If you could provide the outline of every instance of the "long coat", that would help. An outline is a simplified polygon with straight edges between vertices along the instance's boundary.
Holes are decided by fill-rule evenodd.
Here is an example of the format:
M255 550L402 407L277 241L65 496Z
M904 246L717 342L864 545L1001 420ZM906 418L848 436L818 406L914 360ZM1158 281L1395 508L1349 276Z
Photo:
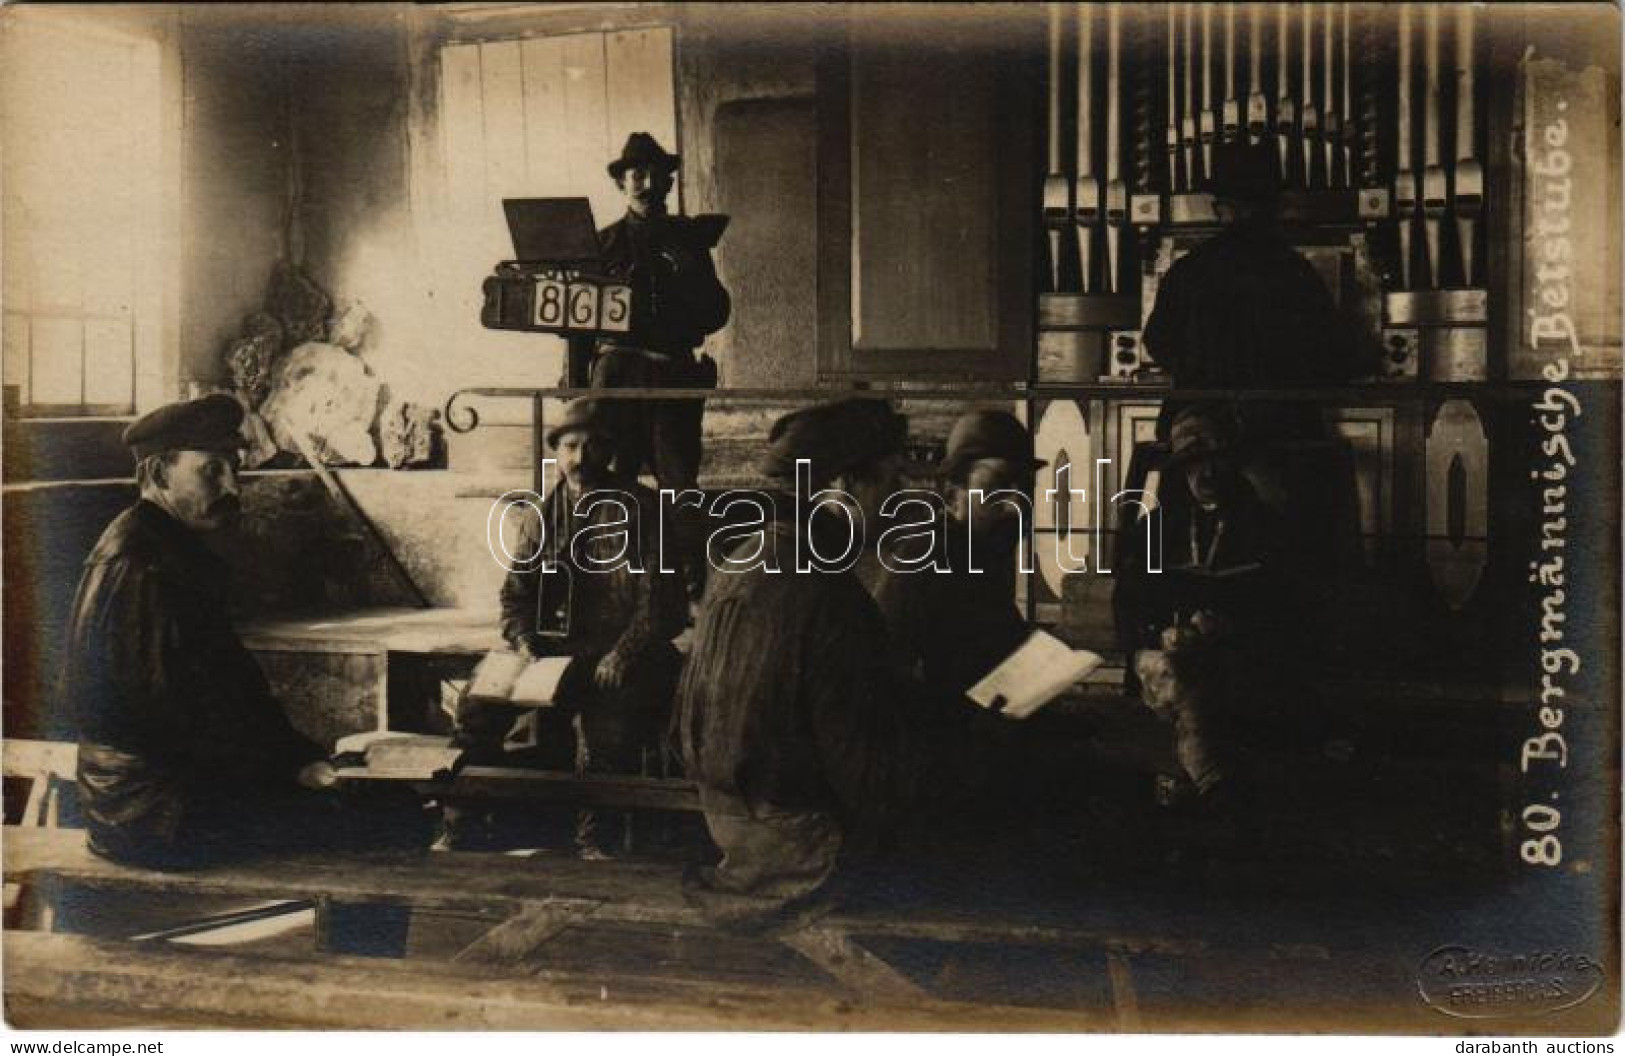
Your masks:
M1272 226L1255 223L1234 226L1190 251L1171 266L1163 278L1142 336L1150 357L1170 373L1177 388L1301 388L1339 385L1365 370L1354 326L1340 316L1326 287L1310 263ZM1241 404L1252 439L1320 437L1320 411L1313 404ZM1165 401L1158 428L1163 437L1178 408L1174 401Z
M156 505L142 499L108 526L87 560L72 612L66 690L79 730L78 790L92 840L113 851L140 852L175 843L194 811L217 811L223 801L253 797L279 784L291 787L300 767L326 754L294 729L271 694L263 674L232 628L225 566L195 534Z

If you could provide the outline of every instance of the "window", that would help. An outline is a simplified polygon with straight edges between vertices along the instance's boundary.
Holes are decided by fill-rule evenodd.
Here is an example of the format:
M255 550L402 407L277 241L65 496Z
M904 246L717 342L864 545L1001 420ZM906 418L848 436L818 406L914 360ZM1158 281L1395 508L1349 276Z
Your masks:
M3 161L3 292L3 375L9 401L14 397L25 416L131 414L161 388L158 366L160 287L160 57L157 43L113 33L77 20L21 13L12 9L0 37L0 152Z
M672 30L659 27L447 45L440 50L440 123L445 195L433 257L444 322L458 349L458 384L552 384L557 374L537 369L538 356L544 349L561 356L562 341L547 336L483 330L478 324L482 281L498 261L513 257L501 206L503 197L588 197L600 228L618 218L625 209L604 169L633 131L649 131L669 150L678 151L674 95Z

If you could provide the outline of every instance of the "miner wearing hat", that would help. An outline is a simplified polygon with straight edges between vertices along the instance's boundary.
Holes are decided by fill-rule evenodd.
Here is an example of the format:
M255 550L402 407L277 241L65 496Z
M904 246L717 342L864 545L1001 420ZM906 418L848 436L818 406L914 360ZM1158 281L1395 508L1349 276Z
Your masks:
M1170 428L1170 454L1160 467L1156 493L1159 521L1150 532L1131 506L1122 510L1113 601L1121 646L1129 657L1143 703L1173 727L1175 755L1189 786L1213 813L1234 815L1237 803L1251 798L1262 774L1258 753L1265 741L1287 732L1295 714L1313 710L1303 692L1317 621L1315 589L1325 570L1317 567L1316 547L1288 511L1286 497L1266 462L1255 459L1231 405L1199 402L1180 409Z
M626 215L598 233L605 272L632 285L633 318L627 333L602 335L592 349L588 375L592 388L714 388L718 378L714 361L696 355L706 336L719 330L728 322L732 301L717 277L710 251L720 233L719 218L692 218L668 213L667 201L681 160L645 132L633 133L607 169L627 203ZM626 400L606 408L615 420L615 469L628 478L650 470L662 488L678 491L695 486L701 459L703 400L643 401ZM677 526L694 549L698 527L689 517Z
M877 554L877 561L865 567L865 580L886 618L899 669L917 675L933 693L957 699L1020 645L1031 631L1015 603L1020 556L1032 526L1032 505L1036 471L1046 464L1035 457L1032 439L1025 426L1006 410L977 410L961 416L952 426L939 470L946 499L934 541L939 556L934 566L916 571L895 559L909 555Z
M335 781L322 749L294 730L270 691L263 674L232 628L227 570L203 538L234 523L239 515L238 455L242 407L229 395L215 395L153 410L122 433L135 458L139 499L110 523L86 561L72 611L66 691L79 731L77 780L92 852L127 863L166 867L194 865L281 843L313 798Z
M1176 389L1282 389L1338 385L1365 371L1353 326L1340 316L1326 287L1308 260L1291 244L1282 226L1281 189L1274 150L1265 143L1229 142L1214 146L1213 196L1222 231L1175 261L1162 278L1142 336L1149 356L1170 373ZM1241 424L1251 440L1312 439L1324 436L1319 409L1311 403L1255 403L1244 406ZM1181 403L1166 400L1157 427L1163 440Z
M762 557L735 565L724 559L714 564L678 694L677 736L688 776L697 783L708 829L721 861L690 875L688 895L720 922L747 925L780 922L825 903L837 871L865 854L918 797L923 745L891 673L885 620L849 565L879 520L880 508L897 485L906 423L884 401L851 399L798 411L774 423L762 470L773 486L761 536L745 535L725 558ZM798 571L792 555L811 550L822 557ZM808 508L810 499L827 488L831 502Z
M500 589L502 638L524 656L571 656L554 707L537 716L538 756L545 766L565 761L581 773L651 774L657 770L660 737L667 725L680 658L672 642L685 626L687 608L681 580L661 553L661 507L654 492L613 468L614 426L601 400L579 399L571 402L544 435L557 469L557 481L539 505L523 508L512 565ZM523 713L521 708L464 701L460 708L457 740L472 761L491 763L500 758L505 735ZM574 838L576 851L585 858L609 857L626 844L626 816L584 811L577 814ZM486 840L486 817L454 806L445 813L444 846L469 847Z

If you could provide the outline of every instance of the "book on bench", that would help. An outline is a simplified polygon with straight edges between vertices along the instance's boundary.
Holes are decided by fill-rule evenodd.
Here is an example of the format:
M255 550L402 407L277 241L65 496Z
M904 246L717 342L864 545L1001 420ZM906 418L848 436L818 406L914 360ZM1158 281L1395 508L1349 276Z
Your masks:
M365 732L342 737L336 742L332 760L341 778L377 778L401 780L428 780L453 769L461 756L461 749L453 746L448 737L383 730Z
M967 696L977 704L1013 719L1025 719L1055 699L1102 664L1103 658L1093 651L1072 648L1048 632L1036 629L1021 646L967 691Z
M569 656L554 656L530 659L510 650L493 650L482 659L473 673L465 692L468 701L530 707L550 707L554 705L559 686L572 660Z

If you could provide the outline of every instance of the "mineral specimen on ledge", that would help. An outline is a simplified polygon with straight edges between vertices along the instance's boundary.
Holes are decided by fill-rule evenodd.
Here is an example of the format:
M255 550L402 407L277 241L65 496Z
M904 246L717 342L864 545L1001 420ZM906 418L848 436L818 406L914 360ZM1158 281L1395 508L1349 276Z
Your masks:
M333 317L328 329L328 342L353 351L358 351L374 324L374 315L359 301L351 300Z
M438 410L429 406L403 402L387 409L379 419L379 431L384 460L393 469L407 465L425 465L434 462L436 425L439 415Z
M226 358L234 388L250 409L258 406L269 393L275 361L280 350L280 339L275 335L263 332L256 335L236 338L228 347Z
M315 454L326 464L373 465L379 455L370 430L379 410L380 382L355 355L341 347L323 342L308 342L297 347L277 363L269 395L259 409L280 449L296 453L301 450L296 436L305 438Z

